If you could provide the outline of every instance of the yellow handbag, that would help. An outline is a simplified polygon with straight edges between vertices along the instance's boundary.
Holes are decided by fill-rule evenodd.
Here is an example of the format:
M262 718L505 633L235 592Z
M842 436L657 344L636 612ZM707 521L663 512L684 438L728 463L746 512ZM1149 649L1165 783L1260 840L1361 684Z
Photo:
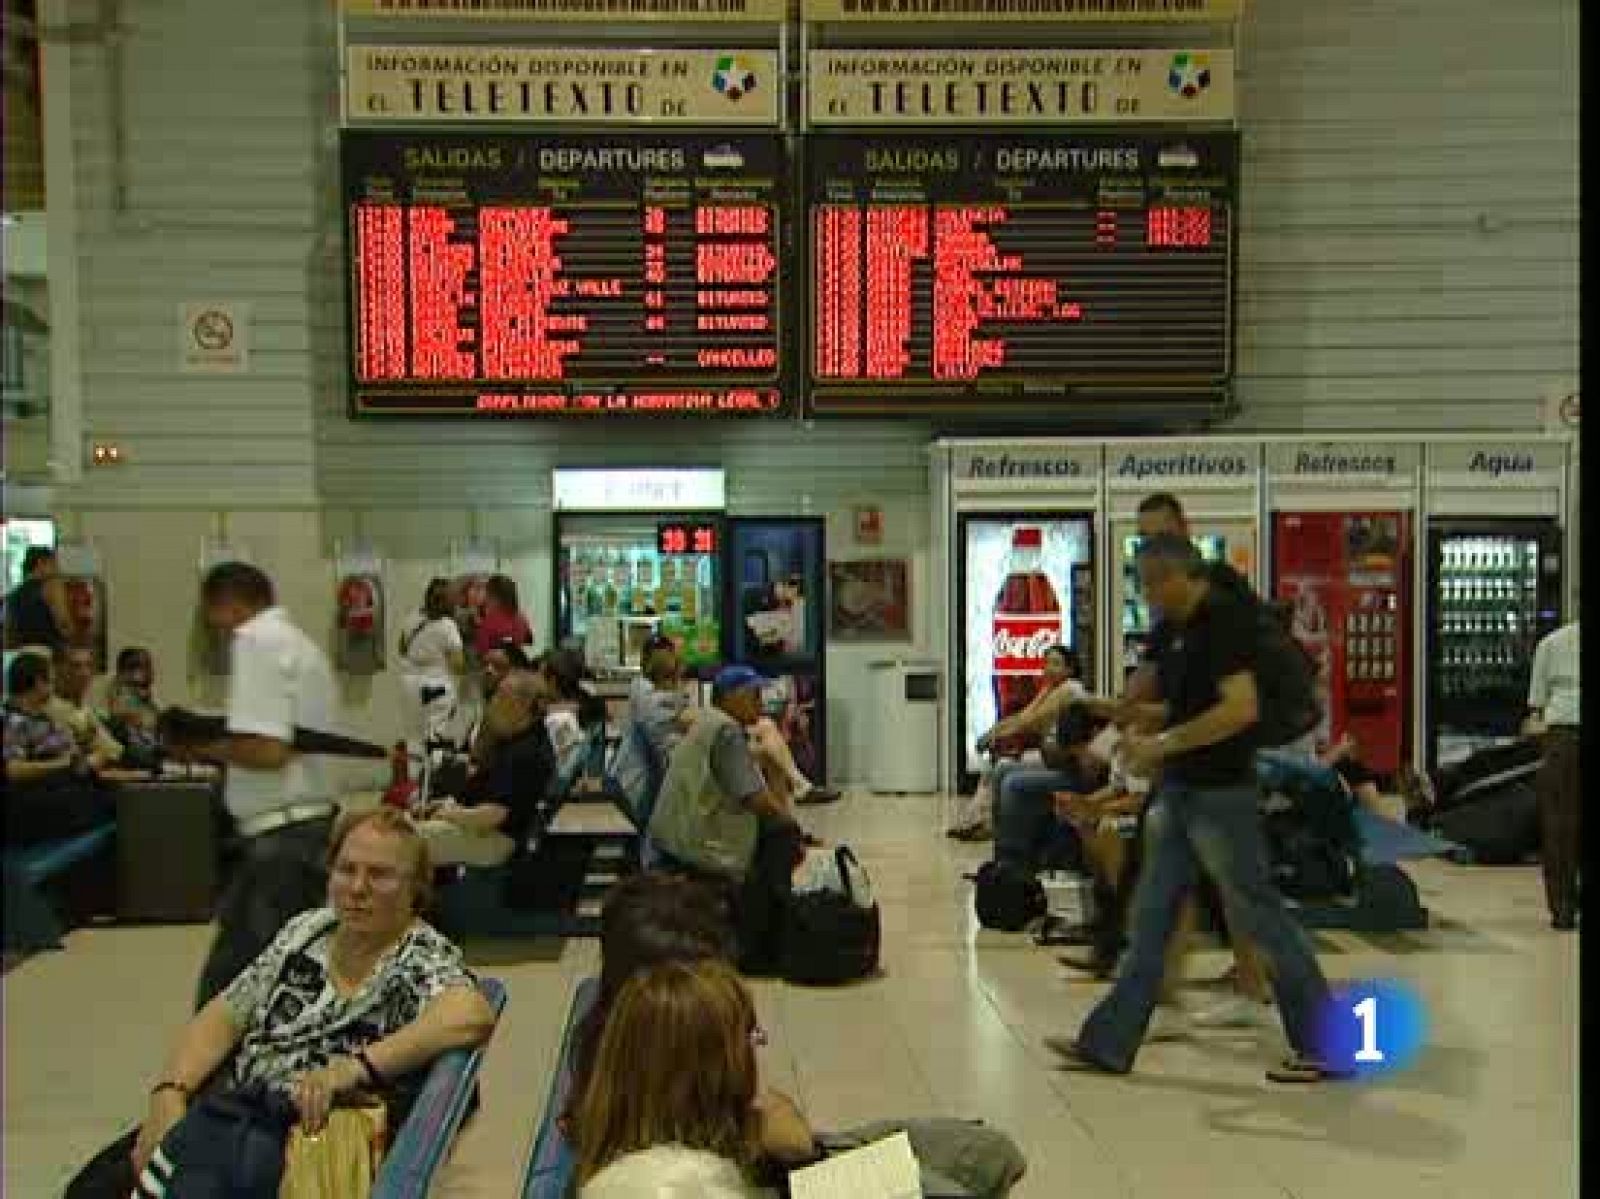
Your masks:
M320 1134L307 1134L298 1124L291 1130L286 1146L284 1167L278 1199L367 1199L388 1144L387 1111L381 1104L360 1106L338 1107L330 1112L327 1124Z

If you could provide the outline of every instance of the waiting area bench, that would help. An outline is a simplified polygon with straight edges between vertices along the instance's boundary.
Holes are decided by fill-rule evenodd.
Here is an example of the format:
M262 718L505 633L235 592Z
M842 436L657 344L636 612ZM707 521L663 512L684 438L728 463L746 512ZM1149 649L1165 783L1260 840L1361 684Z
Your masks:
M60 948L65 925L45 894L46 885L79 864L109 850L116 837L116 823L108 821L82 834L25 847L5 850L3 856L5 914L4 929L4 950L8 953L24 953Z
M598 999L599 978L590 977L581 980L575 988L545 1108L539 1123L521 1191L521 1199L566 1199L575 1177L576 1157L560 1128L561 1116L568 1106L577 1044L576 1032Z
M458 1049L444 1055L430 1068L423 1088L385 1158L371 1192L371 1199L426 1199L438 1173L447 1158L469 1110L487 1045L470 1050ZM498 1020L506 1005L506 993L501 981L487 977L479 983Z

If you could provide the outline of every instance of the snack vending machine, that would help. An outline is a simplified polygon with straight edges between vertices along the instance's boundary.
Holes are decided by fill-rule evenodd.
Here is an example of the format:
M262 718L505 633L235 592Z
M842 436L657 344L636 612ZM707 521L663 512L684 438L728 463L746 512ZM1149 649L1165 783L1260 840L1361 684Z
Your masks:
M820 517L739 517L725 521L725 572L728 582L724 627L724 660L752 666L770 680L762 693L765 710L780 730L801 772L820 786L827 780L826 659L824 638L826 550L825 519Z
M1112 536L1116 565L1112 575L1112 668L1113 692L1141 664L1153 626L1149 608L1141 593L1136 559L1141 542L1136 520L1113 521ZM1255 575L1255 524L1245 521L1196 521L1191 522L1191 537L1207 561L1228 563L1253 583Z
M1317 740L1327 746L1349 735L1357 744L1360 758L1373 772L1390 777L1409 759L1411 718L1412 526L1409 512L1277 512L1273 518L1272 596L1292 605L1293 633L1318 666L1318 684L1325 717Z
M1427 767L1448 765L1480 749L1514 740L1526 715L1532 658L1538 642L1560 624L1562 590L1562 532L1555 518L1444 518L1429 523L1428 625L1429 639Z

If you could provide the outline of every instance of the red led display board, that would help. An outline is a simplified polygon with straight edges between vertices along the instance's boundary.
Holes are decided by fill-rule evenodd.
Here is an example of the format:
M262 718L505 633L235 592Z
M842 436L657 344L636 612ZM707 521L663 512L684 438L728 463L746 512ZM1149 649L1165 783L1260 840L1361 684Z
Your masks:
M1239 145L1234 133L1073 134L1069 136L815 136L808 141L806 162L809 238L809 409L815 415L1045 416L1062 408L1166 399L1225 401L1232 371L1234 227Z
M348 235L352 410L358 414L552 417L762 416L780 412L782 348L778 248L783 157L777 136L522 136L345 131L341 156Z

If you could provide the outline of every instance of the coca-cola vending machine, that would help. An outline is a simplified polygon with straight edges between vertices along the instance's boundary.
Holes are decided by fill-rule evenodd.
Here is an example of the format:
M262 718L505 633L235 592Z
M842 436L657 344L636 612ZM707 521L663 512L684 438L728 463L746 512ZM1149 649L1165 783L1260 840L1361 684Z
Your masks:
M961 514L959 516L958 598L961 624L957 726L961 734L960 783L964 791L973 787L986 762L976 748L977 739L999 719L1023 708L1036 694L1046 650L1059 643L1077 651L1089 673L1094 659L1093 518L1083 513Z
M1408 512L1278 512L1273 516L1273 597L1293 604L1293 633L1318 665L1319 696L1325 707L1318 740L1333 745L1349 734L1356 742L1359 759L1377 774L1391 776L1409 759L1411 719L1412 523Z

